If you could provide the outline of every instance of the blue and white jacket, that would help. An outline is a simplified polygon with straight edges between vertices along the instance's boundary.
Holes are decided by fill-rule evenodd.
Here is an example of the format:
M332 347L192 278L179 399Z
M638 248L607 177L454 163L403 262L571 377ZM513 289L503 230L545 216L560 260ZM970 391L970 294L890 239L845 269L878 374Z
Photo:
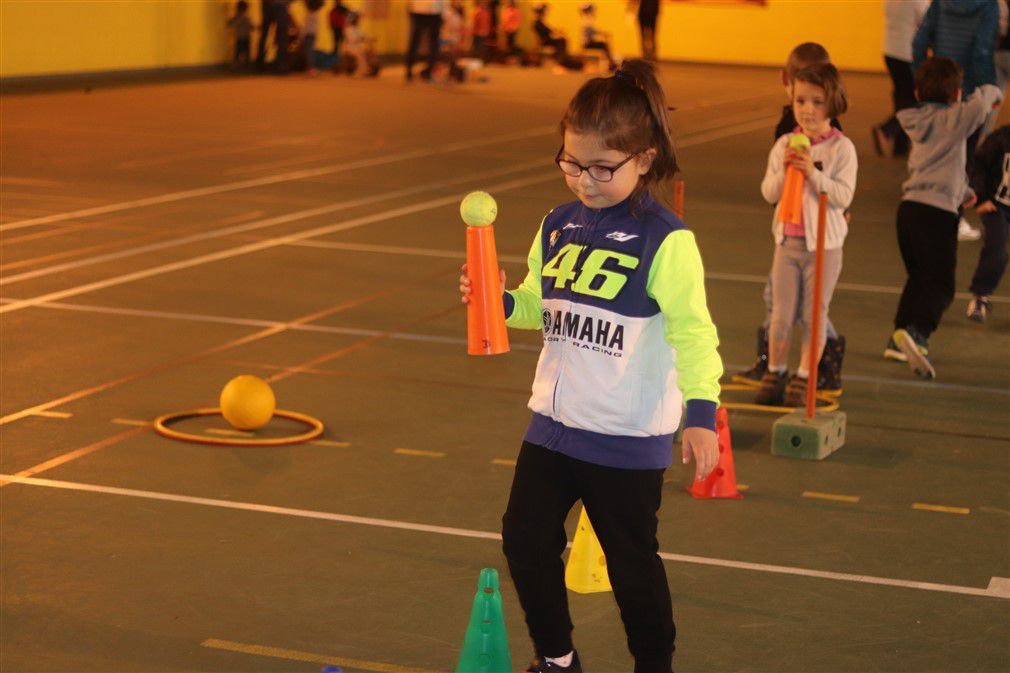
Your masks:
M686 398L686 425L714 429L723 367L717 351L718 337L706 305L703 267L693 234L670 212L646 194L632 213L629 200L605 209L591 210L577 201L556 208L544 218L528 256L528 274L520 287L505 293L505 313L509 327L544 330L544 341L528 407L534 412L525 440L588 462L627 469L662 469L671 464L673 436L679 425Z

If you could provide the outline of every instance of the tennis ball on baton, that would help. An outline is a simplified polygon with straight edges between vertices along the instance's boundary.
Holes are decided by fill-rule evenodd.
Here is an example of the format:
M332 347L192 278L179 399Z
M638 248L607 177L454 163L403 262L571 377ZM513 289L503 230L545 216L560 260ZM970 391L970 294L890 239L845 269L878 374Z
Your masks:
M493 223L497 215L497 205L495 199L485 191L475 191L468 194L462 201L460 205L460 213L463 220L468 226L486 226Z
M234 378L228 382L221 392L220 405L222 415L233 427L243 430L252 430L262 427L271 420L276 407L275 396L269 384L261 378L249 374Z
M802 133L793 133L790 137L788 144L791 149L802 152L810 150L811 144L809 137Z

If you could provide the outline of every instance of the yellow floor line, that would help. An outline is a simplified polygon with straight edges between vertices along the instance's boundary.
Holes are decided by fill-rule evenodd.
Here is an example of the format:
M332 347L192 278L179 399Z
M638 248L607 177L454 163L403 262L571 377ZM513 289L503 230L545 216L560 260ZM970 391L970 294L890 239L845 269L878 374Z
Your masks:
M745 484L739 483L737 485L737 489L740 491L745 491L749 490L749 485Z
M861 497L810 491L804 491L801 496L808 498L820 499L843 502L854 503L858 503Z
M50 418L63 419L69 418L74 415L72 413L52 411L46 410L39 410L31 415Z
M936 505L920 503L914 503L911 508L918 510L933 511L946 513L959 514L965 515L970 514L970 508L952 507Z
M413 456L434 457L444 457L446 453L441 452L415 449L395 448L394 453Z
M116 418L112 419L112 423L121 425L136 426L147 426L152 424L147 421L132 419Z
M242 653L310 663L333 665L360 670L382 673L436 673L423 669L406 667L388 663L367 661L260 645L239 643L215 639L207 639L200 644L204 647Z
M513 467L517 464L515 459L496 459L498 458L490 460L492 464Z
M314 445L330 447L347 447L351 446L351 442L345 442L326 440L317 440L309 442L309 443Z

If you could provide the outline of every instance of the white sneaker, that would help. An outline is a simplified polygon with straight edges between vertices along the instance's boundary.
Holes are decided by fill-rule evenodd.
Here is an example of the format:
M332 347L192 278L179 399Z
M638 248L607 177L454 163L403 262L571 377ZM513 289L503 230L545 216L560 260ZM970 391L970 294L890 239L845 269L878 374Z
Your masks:
M980 239L982 234L981 230L973 227L963 218L960 218L958 225L958 235L957 237L959 241L975 241Z

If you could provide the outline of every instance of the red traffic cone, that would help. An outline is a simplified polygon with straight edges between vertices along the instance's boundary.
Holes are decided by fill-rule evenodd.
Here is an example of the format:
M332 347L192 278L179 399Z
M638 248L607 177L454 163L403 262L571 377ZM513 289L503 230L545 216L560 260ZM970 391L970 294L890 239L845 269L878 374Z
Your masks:
M727 412L724 407L718 407L716 414L716 430L718 435L719 453L719 460L716 467L704 481L696 481L687 489L693 497L701 499L724 498L742 499L744 497L738 492L732 451L730 431Z

